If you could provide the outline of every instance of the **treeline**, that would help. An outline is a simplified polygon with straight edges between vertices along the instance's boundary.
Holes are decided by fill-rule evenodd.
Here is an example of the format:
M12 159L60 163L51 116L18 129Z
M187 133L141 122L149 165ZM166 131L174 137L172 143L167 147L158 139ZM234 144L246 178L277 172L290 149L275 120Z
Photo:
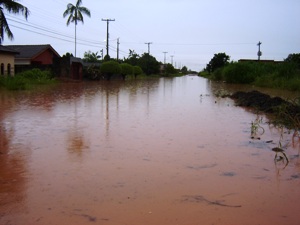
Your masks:
M85 52L84 56L83 61L89 63L94 63L93 65L88 67L86 73L87 73L86 77L90 79L102 79L105 75L105 79L109 79L115 74L121 75L124 79L128 76L132 76L136 77L142 74L147 75L153 75L172 76L180 74L178 73L187 74L187 67L184 66L181 70L175 69L173 65L169 63L164 65L162 62L157 61L155 57L147 53L139 55L133 50L129 50L129 54L127 58L119 59L112 59L106 55L102 61L101 57L98 52L94 53L89 51Z
M224 53L215 54L204 70L199 73L199 75L210 79L224 81L230 83L251 84L262 87L278 88L290 90L295 91L300 91L300 53L296 54L290 54L285 60L281 62L271 61L263 61L265 60L257 61L249 61L229 62L230 57Z

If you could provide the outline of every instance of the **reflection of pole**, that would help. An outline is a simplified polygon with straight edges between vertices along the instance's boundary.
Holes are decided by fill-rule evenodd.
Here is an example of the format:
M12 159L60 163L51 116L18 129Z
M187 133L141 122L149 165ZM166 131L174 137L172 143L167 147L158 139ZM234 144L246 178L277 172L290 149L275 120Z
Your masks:
M261 58L262 52L260 50L260 45L262 44L259 40L259 43L257 44L259 48L257 55L258 55L258 61L260 61L260 56Z
M106 21L107 23L107 33L106 44L107 56L109 56L109 22L111 21L115 21L115 19L102 19L102 21Z

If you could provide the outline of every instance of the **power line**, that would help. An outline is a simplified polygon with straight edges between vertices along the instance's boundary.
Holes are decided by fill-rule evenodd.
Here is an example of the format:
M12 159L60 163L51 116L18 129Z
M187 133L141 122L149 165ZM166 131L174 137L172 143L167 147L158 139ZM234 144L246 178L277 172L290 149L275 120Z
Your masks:
M19 21L17 21L21 19L17 18L13 18L15 17L10 18L8 18L12 16L9 16L8 14L7 18L8 16L7 20L19 24L29 27L34 28L38 30L47 32L53 34L55 34L61 36L65 38L69 38L73 40L74 38L73 36L69 35L63 34L55 30L47 28L42 26L27 22ZM89 44L103 45L104 43L105 42L101 42L93 40L81 39L79 38L80 41L85 42ZM26 30L28 31L27 28ZM18 28L20 28L19 26ZM31 31L30 29L29 31Z

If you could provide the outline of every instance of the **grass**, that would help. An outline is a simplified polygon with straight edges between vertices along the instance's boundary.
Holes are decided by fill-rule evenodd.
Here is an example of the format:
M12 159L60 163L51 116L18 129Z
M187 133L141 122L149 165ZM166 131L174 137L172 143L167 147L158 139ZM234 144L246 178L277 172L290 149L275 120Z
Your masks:
M31 89L38 85L43 85L52 84L56 82L56 81L52 76L52 74L48 71L42 71L39 69L33 69L31 70L25 71L21 73L19 73L12 77L3 77L5 76L0 77L0 87L3 87L9 90L26 90Z
M216 70L212 73L202 72L198 75L211 79L216 80L222 80L228 83L250 84L261 87L276 88L284 89L294 91L300 91L300 69L297 64L288 62L278 63L249 62L232 62L224 67Z

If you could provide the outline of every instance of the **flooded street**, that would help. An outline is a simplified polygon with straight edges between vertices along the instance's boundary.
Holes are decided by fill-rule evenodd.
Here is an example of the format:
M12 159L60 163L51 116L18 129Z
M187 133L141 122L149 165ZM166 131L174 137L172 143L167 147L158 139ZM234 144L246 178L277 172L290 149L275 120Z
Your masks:
M61 224L68 225L104 224L111 225L196 225L204 224L230 225L298 225L300 205L300 145L298 137L293 139L292 134L268 124L265 115L259 115L264 132L259 131L256 135L257 139L251 139L251 123L257 119L257 115L248 109L236 107L232 99L215 97L214 92L225 85L212 82L196 76L187 76L178 78L166 78L131 81L121 81L63 84L43 90L22 92L0 91L0 225L57 225ZM275 153L271 149L283 145L287 159L274 161ZM227 89L233 92L236 87L232 86Z

